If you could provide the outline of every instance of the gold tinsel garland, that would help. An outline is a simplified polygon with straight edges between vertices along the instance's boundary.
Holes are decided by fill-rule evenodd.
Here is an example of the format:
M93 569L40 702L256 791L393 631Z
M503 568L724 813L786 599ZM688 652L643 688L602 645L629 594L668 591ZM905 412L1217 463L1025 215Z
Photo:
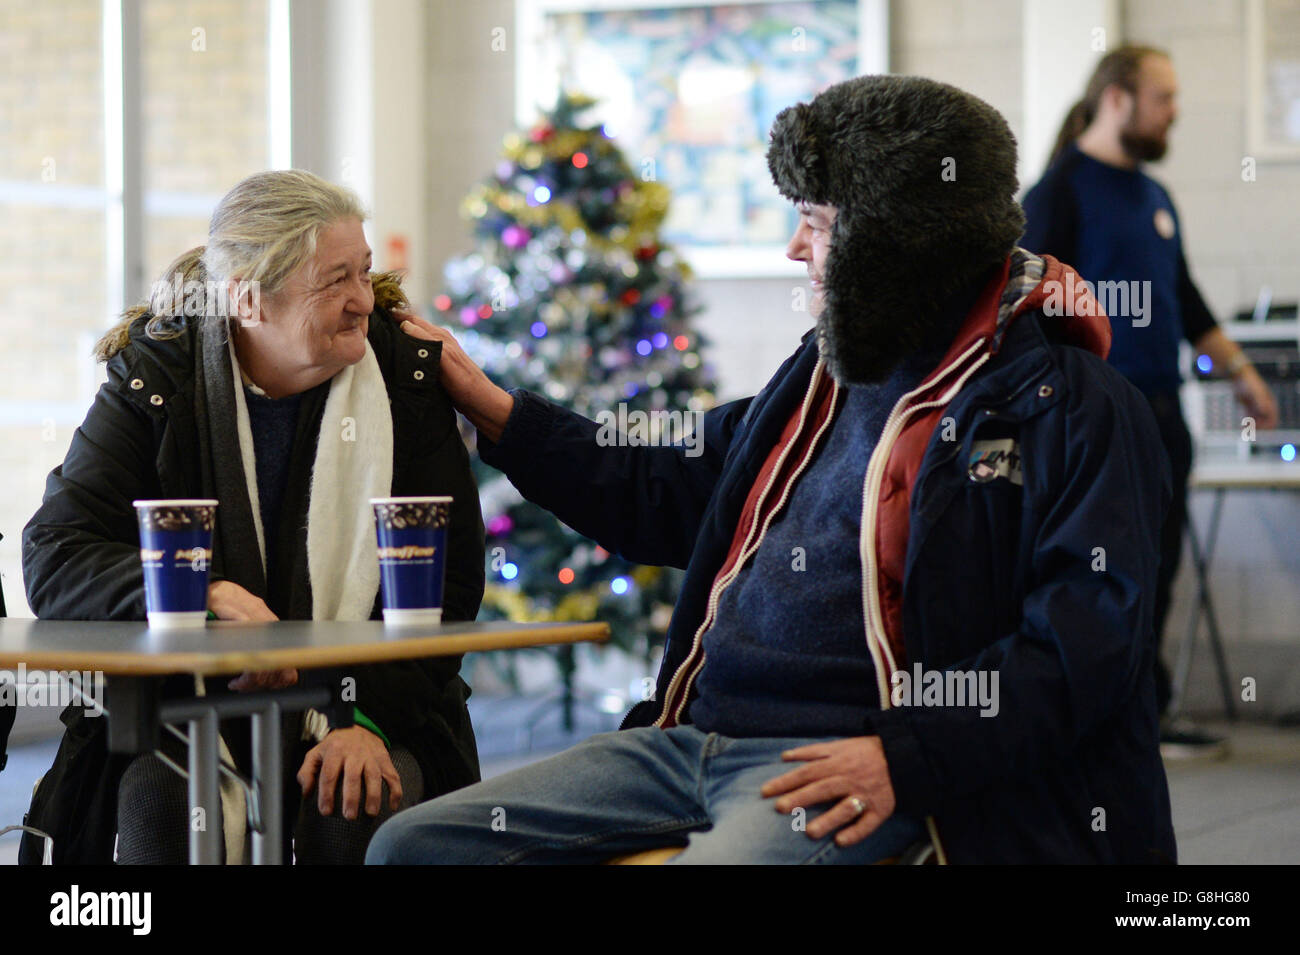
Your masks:
M492 184L480 184L473 189L462 204L462 213L470 219L482 219L490 205L533 230L558 227L569 233L579 229L587 233L590 246L603 253L617 248L631 255L646 245L657 244L657 233L667 214L671 191L661 183L637 178L630 169L626 169L627 180L633 184L632 189L623 191L614 201L615 215L620 224L610 228L608 237L591 230L576 207L563 199L554 199L531 207L520 193ZM580 130L557 130L541 142L527 141L517 133L506 135L503 145L505 157L525 169L537 169L546 161L568 161L577 152L586 150L597 154L589 157L593 162L613 154L622 163L622 156L611 142ZM683 262L680 266L684 278L691 278L689 267Z
M540 607L517 589L497 584L489 584L485 587L483 604L505 615L511 622L585 622L595 620L599 605L600 593L607 584L602 583L566 594L555 607ZM637 585L644 588L656 583L664 571L660 567L638 566L629 574Z

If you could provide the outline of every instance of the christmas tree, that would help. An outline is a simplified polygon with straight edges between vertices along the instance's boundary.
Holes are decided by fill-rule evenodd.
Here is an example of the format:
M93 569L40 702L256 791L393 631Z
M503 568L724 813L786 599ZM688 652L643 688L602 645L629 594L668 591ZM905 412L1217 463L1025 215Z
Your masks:
M476 251L446 264L447 290L435 299L435 320L456 328L465 351L503 388L526 388L596 420L643 423L642 429L627 428L623 441L661 444L673 411L695 421L714 402L712 372L700 357L701 339L689 321L698 310L688 296L689 268L658 236L670 200L666 186L637 174L600 125L581 125L579 116L595 103L589 97L562 93L555 107L527 132L509 134L494 174L473 189L463 207L474 228ZM474 458L487 532L487 583L482 619L606 621L617 646L647 659L662 642L681 577L677 571L634 565L570 530L545 511L523 500L503 476ZM559 651L559 665L568 687L574 666L571 649Z

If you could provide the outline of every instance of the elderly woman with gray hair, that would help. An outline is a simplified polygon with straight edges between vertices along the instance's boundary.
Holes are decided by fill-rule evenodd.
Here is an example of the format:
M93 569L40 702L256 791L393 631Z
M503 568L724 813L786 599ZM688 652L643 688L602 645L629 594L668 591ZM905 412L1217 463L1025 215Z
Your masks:
M23 565L29 603L39 618L144 620L146 611L134 499L216 498L219 504L208 607L221 620L366 619L379 616L378 573L369 497L442 494L453 496L444 605L445 620L473 620L483 594L483 528L476 488L451 404L438 383L440 344L407 335L400 325L407 304L394 275L374 275L362 227L363 211L355 195L304 171L277 171L250 176L223 198L211 219L208 244L180 257L156 287L149 306L134 308L96 347L109 375L60 466L50 474L43 503L23 532ZM355 680L355 726L335 729L317 712L286 717L283 735L286 774L295 774L302 793L291 835L299 862L361 862L372 831L393 810L476 781L480 773L458 657L357 666L332 676ZM125 757L107 753L103 723L69 707L60 752L35 794L29 823L55 835L55 862L111 862L116 838L118 862L184 863L188 824L184 781L155 756ZM240 793L223 791L227 862L239 862L244 846ZM236 692L297 682L291 671L243 674L223 686L209 678L206 693ZM222 726L223 751L242 769L251 765L247 732L233 719Z

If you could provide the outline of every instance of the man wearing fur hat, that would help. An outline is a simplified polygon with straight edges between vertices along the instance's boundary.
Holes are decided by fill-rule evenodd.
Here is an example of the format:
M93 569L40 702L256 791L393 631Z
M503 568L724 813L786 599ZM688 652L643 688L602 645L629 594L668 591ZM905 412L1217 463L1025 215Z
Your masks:
M1001 115L957 88L915 77L863 76L777 116L767 160L776 183L801 214L787 254L808 266L817 325L757 396L715 408L704 418L704 454L689 457L681 447L601 447L595 423L528 392L504 393L471 363L447 331L414 320L407 330L443 341L442 383L478 431L482 458L505 472L520 491L608 549L637 562L686 567L654 698L632 709L621 732L599 735L560 755L399 813L374 836L368 862L586 862L658 845L683 847L675 862L865 863L898 857L921 845L950 862L1172 862L1175 852L1167 787L1156 744L1151 622L1159 524L1169 498L1167 470L1151 415L1140 395L1103 361L1111 332L1092 299L1052 300L1070 267L1014 248L1024 220L1015 199L1015 142Z

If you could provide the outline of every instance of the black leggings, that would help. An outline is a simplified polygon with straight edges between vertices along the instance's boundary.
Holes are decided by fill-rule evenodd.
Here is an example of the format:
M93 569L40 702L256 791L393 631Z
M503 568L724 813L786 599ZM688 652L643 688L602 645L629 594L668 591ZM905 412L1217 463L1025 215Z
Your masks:
M119 786L117 863L121 864L186 864L188 860L188 798L186 781L154 754L134 758L124 774ZM388 785L383 784L381 813L373 818L364 812L364 783L362 787L362 808L356 820L348 821L342 815L342 784L337 785L334 812L326 817L318 812L315 789L303 799L295 777L310 742L287 744L284 766L285 820L291 819L294 805L298 811L291 827L286 825L286 838L293 836L292 848L298 864L362 864L371 837L380 824L393 814L388 807ZM396 746L389 753L401 780L403 809L422 801L423 778L418 764L408 750ZM168 756L185 767L185 746L165 732L161 747ZM226 859L223 841L222 862Z

